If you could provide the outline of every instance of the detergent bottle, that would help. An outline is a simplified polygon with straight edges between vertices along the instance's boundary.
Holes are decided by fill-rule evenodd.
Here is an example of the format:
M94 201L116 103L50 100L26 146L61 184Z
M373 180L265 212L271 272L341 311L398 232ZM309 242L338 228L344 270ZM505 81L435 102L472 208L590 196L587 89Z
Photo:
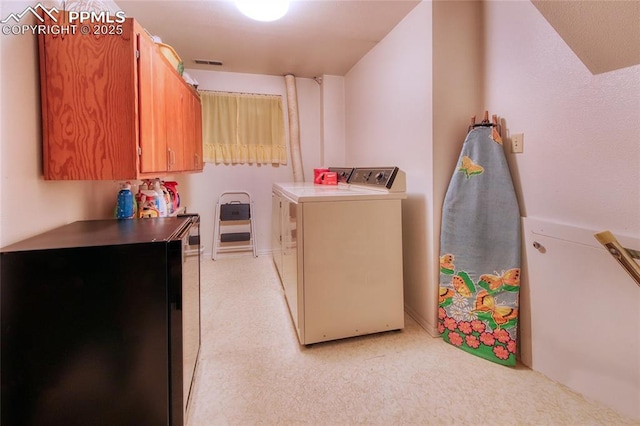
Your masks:
M165 187L169 193L172 206L172 211L175 212L179 210L180 204L180 200L177 188L178 183L174 181L165 181L164 184Z
M138 210L138 217L143 218L155 218L160 216L157 199L157 194L154 190L150 190L140 190L140 198Z
M132 219L135 215L135 206L133 194L131 190L131 184L127 181L121 188L118 193L117 199L116 216L119 219Z
M175 212L174 205L173 205L170 192L164 181L161 181L161 188L163 195L167 208L167 215L170 216Z
M166 202L163 191L161 187L160 179L155 179L153 190L154 189L157 195L158 208L160 217L168 217L168 210Z

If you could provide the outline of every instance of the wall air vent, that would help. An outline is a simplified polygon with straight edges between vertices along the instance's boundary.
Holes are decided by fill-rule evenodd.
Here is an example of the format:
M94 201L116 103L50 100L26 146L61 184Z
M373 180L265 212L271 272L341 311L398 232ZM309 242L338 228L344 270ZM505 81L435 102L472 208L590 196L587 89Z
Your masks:
M218 66L222 66L224 62L212 60L197 59L193 59L194 63L201 65L207 65Z

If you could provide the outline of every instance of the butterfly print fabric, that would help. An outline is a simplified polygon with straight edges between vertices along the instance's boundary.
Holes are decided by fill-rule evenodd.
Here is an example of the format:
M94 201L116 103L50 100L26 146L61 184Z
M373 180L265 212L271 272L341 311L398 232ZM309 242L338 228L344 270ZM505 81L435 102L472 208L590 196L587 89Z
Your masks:
M444 200L441 237L439 305L438 314L438 328L445 341L463 350L494 362L506 365L515 365L517 348L518 302L520 283L521 241L520 214L516 196L499 134L492 127L478 127L471 130L466 137L456 169L450 183Z

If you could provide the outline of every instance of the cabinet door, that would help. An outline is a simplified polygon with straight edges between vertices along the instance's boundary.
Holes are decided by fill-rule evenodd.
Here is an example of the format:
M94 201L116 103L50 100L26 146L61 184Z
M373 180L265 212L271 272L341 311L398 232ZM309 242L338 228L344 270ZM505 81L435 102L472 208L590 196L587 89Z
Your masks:
M137 35L139 48L138 73L139 101L140 145L140 173L163 172L167 170L168 161L165 104L165 97L164 88L169 77L162 69L162 59L156 45L143 31Z
M195 135L193 144L196 160L196 164L195 171L202 171L204 167L203 148L202 131L203 133L202 124L202 110L201 101L199 96L194 95L194 115Z
M135 178L137 170L137 127L134 119L136 111L135 41L132 19L127 19L122 25L124 34L100 36L80 34L45 34L39 35L43 142L43 166L45 179L126 179ZM47 16L45 23L51 24Z
M167 125L167 150L169 157L169 161L167 169L172 172L185 170L184 145L185 141L183 123L185 119L185 105L187 102L184 91L185 88L181 78L176 74L170 63L162 58L162 73L166 74L165 93L165 110Z
M187 102L185 102L184 119L183 123L184 127L185 144L184 149L185 164L186 170L193 171L201 171L203 167L202 156L202 128L201 105L199 97L189 88L185 86Z
M182 125L184 141L184 145L183 149L184 155L184 162L185 170L195 170L195 161L194 140L195 136L194 113L194 107L193 96L185 85L183 92L184 92L184 97L183 108L181 112L182 116Z

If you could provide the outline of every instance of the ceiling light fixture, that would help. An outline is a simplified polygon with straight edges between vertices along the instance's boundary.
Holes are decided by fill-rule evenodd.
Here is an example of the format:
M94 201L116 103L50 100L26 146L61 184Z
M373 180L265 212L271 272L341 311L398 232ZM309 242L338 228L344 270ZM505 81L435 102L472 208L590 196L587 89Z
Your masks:
M255 20L268 22L277 20L283 17L288 11L290 0L236 0L235 2L237 7L244 15Z

